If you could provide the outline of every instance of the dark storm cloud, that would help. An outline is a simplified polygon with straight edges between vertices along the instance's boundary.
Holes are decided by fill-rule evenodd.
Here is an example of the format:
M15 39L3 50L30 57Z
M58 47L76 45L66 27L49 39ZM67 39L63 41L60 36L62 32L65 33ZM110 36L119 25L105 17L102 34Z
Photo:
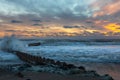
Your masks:
M4 6L5 10L4 13L7 15L16 15L29 14L33 14L39 16L37 17L46 18L44 17L52 19L53 18L58 17L60 19L73 19L86 18L92 15L93 12L94 11L89 8L89 4L90 4L96 0L90 0L86 2L87 1L79 0L44 0L46 1L42 0L1 0L2 3L5 4L5 8ZM3 10L0 11L0 12L2 11L3 13Z
M4 30L7 32L17 32L14 30Z
M42 24L38 24L36 23L31 26L44 26Z
M42 21L38 19L35 19L30 21L37 22L42 22Z
M118 10L120 10L118 7L120 3L120 1L118 0L105 0L107 1L101 0L86 0L88 1L84 0L1 0L0 3L0 7L1 7L0 11L0 15L11 16L30 15L34 15L38 17L38 18L54 20L54 19L57 20L72 20L70 21L79 20L77 21L87 19L88 17L109 15L118 12ZM111 5L112 5L114 9L110 10ZM37 21L35 20L35 22L39 22Z
M24 23L22 21L16 20L11 20L11 23Z
M86 21L86 23L93 24L95 22L91 21Z
M62 26L65 28L81 28L83 26Z

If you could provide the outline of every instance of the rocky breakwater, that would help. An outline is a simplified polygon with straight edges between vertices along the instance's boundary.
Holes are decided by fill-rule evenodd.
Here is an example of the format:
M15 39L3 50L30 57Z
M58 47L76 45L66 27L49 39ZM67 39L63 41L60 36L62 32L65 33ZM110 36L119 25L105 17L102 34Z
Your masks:
M74 75L88 77L93 77L97 78L96 77L100 80L113 80L113 78L107 74L103 75L99 75L96 71L89 71L84 68L86 67L80 66L74 66L76 65L65 63L67 62L56 61L52 59L46 58L40 56L30 55L30 54L18 51L14 51L14 52L22 61L26 62L26 64L21 66L17 67L18 68L14 70L23 71L31 71L44 72L48 72L61 74L66 75Z

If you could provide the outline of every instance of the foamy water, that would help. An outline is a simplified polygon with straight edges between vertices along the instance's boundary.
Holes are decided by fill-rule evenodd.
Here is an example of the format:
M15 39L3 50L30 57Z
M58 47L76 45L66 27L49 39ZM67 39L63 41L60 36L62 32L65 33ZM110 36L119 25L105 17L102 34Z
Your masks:
M11 36L5 36L0 43L0 50L3 51L7 52L12 51L24 51L25 47L24 43L19 40L13 35Z
M89 62L87 61L94 62L120 62L120 45L70 45L64 46L66 45L61 46L63 45L58 46L54 46L50 45L52 46L45 46L33 47L27 48L27 51L32 54L35 55L42 56L58 60L65 61L79 62L80 61L85 61Z
M24 51L25 47L23 43L14 36L7 36L5 37L4 37L0 43L0 65L4 65L15 64L22 64L23 62L13 53L9 53L12 51Z
M23 46L22 42L14 41L13 41L15 45L15 49L13 45L12 46L13 47L9 49L13 49L18 50L18 48L21 52L21 50L29 53L33 55L40 56L53 59L63 61L72 62L76 63L80 61L91 62L120 62L120 45L106 44L101 43L101 44L99 43L96 45L97 44L87 45L86 44L82 42L83 43L79 42L59 42L59 43L57 42L52 44L52 43L48 45L44 45L33 47L27 47ZM11 54L7 55L3 58L3 57L1 59L5 59L3 60L7 59L6 57L8 56L9 59L11 58L12 59L14 54ZM11 46L11 45L10 43L10 46L8 45L10 48ZM6 54L2 54L2 56L3 56ZM16 60L16 56L14 56L15 58ZM0 54L1 56L1 51ZM3 47L3 44L2 45Z

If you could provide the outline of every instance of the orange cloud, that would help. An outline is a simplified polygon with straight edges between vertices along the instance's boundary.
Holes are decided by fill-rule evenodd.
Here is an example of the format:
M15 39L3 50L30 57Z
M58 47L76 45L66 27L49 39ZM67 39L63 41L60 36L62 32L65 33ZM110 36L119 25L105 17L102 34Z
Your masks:
M108 24L108 21L96 21L95 23L98 25L103 26L102 24L103 22L107 24L108 25L104 26L104 28L102 27L101 29L93 28L95 27L91 28L88 28L91 26L86 25L85 27L75 28L64 28L63 25L56 25L54 24L50 25L46 25L47 28L37 27L27 26L23 25L11 24L5 24L4 27L0 27L1 32L0 33L0 37L2 37L6 34L9 35L14 34L19 37L26 37L24 38L31 37L42 37L55 36L53 37L58 36L83 36L98 35L108 35L109 37L109 34L104 32L113 32L115 33L120 32L120 25L118 24L112 23Z
M5 35L5 33L4 32L0 32L0 37L4 37Z
M120 32L120 25L113 23L111 23L107 25L106 24L105 28L110 31L115 32Z

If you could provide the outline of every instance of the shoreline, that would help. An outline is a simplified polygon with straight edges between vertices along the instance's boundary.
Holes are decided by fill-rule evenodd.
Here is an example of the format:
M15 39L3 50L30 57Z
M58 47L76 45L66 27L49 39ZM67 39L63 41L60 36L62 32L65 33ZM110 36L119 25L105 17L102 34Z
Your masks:
M120 71L119 66L120 68L120 63L112 63L98 62L79 62L73 63L75 62L70 62L66 61L67 64L72 64L76 66L83 66L86 70L87 71L94 71L100 75L100 76L104 76L106 74L110 75L113 79L118 80L119 80L120 76L119 77ZM25 64L15 64L13 65L9 65L8 66L12 67L10 66L15 66L13 67L17 66L21 66ZM5 65L2 67L7 66L7 65L6 65ZM34 75L34 74L32 71L33 75ZM52 73L55 74L57 73ZM48 71L47 73L49 73Z
M85 67L87 71L88 70L95 70L98 74L102 75L105 74L109 74L113 79L118 80L120 79L120 63L105 63L91 62L80 62L78 63L74 63L79 65L78 66L80 65Z
M86 67L84 68L88 71L96 71L96 74L97 72L100 76L104 76L106 74L110 75L114 80L119 80L120 76L119 77L120 71L119 66L120 68L120 63L105 63L91 62L81 62L77 63L73 63L75 64L73 65L77 64L79 64L75 66L80 66ZM16 65L10 65L12 66L16 67L14 66L20 66L24 64L16 64L18 65L14 64ZM72 62L67 62L65 63L72 64L73 64ZM34 72L36 71L32 71L32 72L34 76ZM56 75L60 75L62 74L58 74ZM43 73L42 71L41 74ZM51 72L46 72L49 73ZM52 73L55 74L57 73ZM25 72L27 72L26 70Z
M20 79L24 80L114 80L112 79L106 79L108 78L105 79L105 77L91 76L81 76L80 74L74 75L63 75L54 73L44 72L34 72L30 71L20 72L19 74L15 72L5 71L7 70L0 69L0 80L22 80Z
M0 80L22 80L20 79L27 80L40 80L38 79L47 80L117 80L113 78L113 79L110 77L111 75L110 76L106 74L98 75L99 74L98 71L97 71L93 69L88 69L87 65L86 67L85 64L82 63L78 65L84 66L84 68L86 68L87 73L83 74L84 72L81 73L81 72L77 74L62 74L50 72L44 71L39 71L41 70L35 71L36 69L38 67L34 66L35 68L35 70L30 70L29 67L31 67L29 64L28 67L28 71L26 67L25 69L27 70L21 70L25 68L24 67L20 65L18 65L17 66L21 66L20 71L14 71L10 71L4 68L5 69L1 69L0 67L0 70L3 70L1 71L0 72ZM18 72L19 72L25 77L20 77L19 75L15 75L19 73ZM94 64L88 63L91 64L90 66ZM16 66L16 65L14 65L15 68ZM50 66L49 67L51 70ZM34 69L34 68L30 68L33 69ZM87 62L86 64L88 64ZM82 64L84 65L81 65Z

